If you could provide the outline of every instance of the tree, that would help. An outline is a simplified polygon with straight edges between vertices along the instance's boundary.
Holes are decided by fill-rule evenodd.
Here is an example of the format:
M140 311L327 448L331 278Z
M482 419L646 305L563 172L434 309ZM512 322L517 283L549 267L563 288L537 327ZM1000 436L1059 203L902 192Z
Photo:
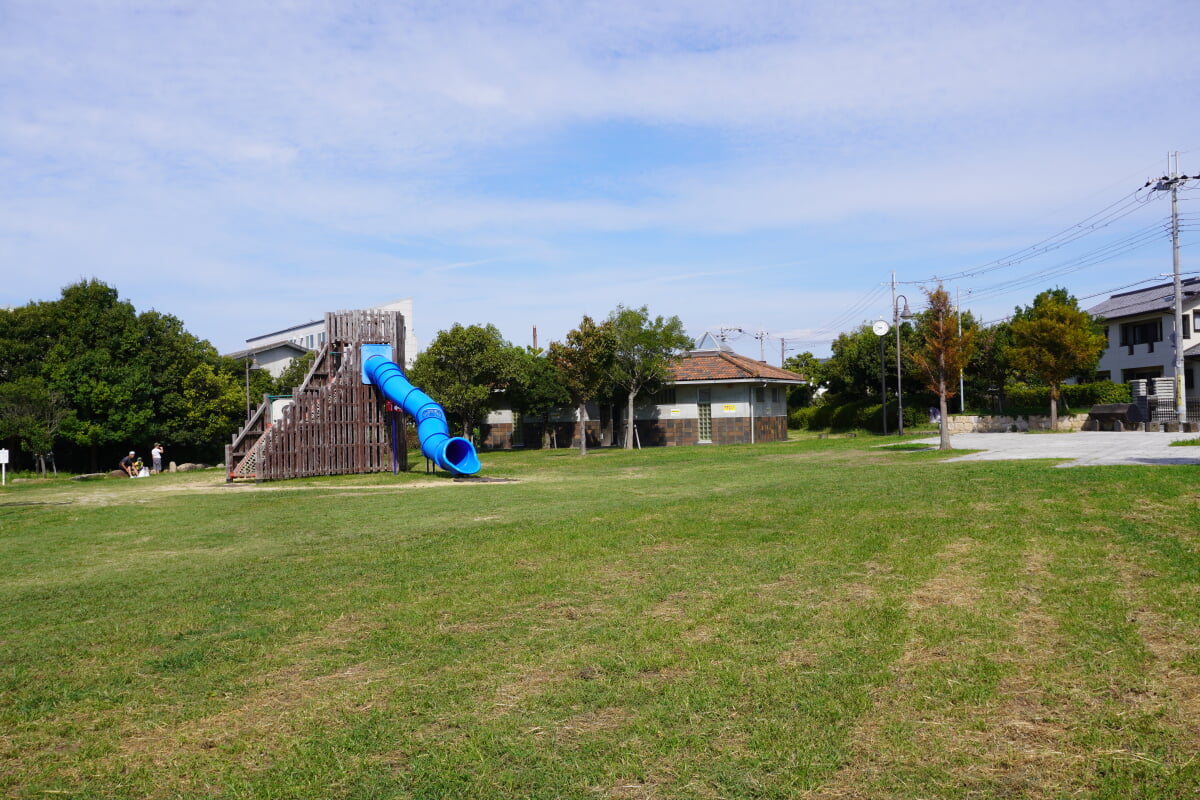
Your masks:
M634 434L634 406L636 397L644 390L654 390L670 377L670 366L683 351L691 347L693 342L686 334L683 324L676 315L665 320L661 315L651 320L647 306L632 310L619 304L605 322L612 328L615 338L615 349L612 373L612 382L626 392L626 427L624 449L632 449Z
M835 395L848 395L863 398L880 398L881 339L873 330L873 323L868 322L851 332L839 334L831 346L831 357L820 368L826 388ZM904 390L905 396L919 388L917 382L910 378L914 371L908 357L917 344L914 326L901 323L901 351L904 362L902 372L905 382ZM894 392L895 360L895 334L894 329L883 340L885 371L889 388Z
M807 406L812 404L818 390L824 382L824 364L811 352L806 351L785 359L783 367L787 370L803 376L806 381L805 385L795 387L789 391L788 399L790 406Z
M240 425L243 413L214 412L212 403L198 409L188 407L189 398L199 400L205 393L197 393L195 370L204 363L222 383L244 386L243 362L222 358L211 344L188 333L179 318L152 310L138 314L130 303L121 300L116 289L93 279L66 286L59 299L0 312L0 385L26 378L40 378L51 396L75 413L62 417L61 438L87 452L91 470L96 471L100 447L119 452L156 440L170 443L174 450L195 448L205 453L219 450L221 442ZM264 370L251 373L252 395L257 398L270 388L270 379ZM185 392L185 381L193 375L192 393Z
M508 396L514 410L522 415L539 416L546 420L542 433L542 447L549 447L552 428L548 423L551 410L570 404L571 398L565 387L565 381L554 362L540 349L528 348L520 352L518 361L517 378L508 385Z
M73 415L62 396L52 391L40 377L23 377L9 382L0 383L0 439L14 438L19 442L22 449L32 454L38 463L38 469L43 476L47 474L46 458L52 451L63 425L70 420Z
M200 364L209 364L216 371L231 373L230 364L224 362L210 343L199 339L185 330L182 322L173 315L150 311L139 314L137 318L140 339L138 359L143 363L147 377L146 391L151 410L151 418L141 433L142 441L159 441L171 443L173 448L183 445L196 445L210 450L216 442L225 439L236 430L241 418L227 419L225 426L215 425L206 420L196 428L190 427L188 420L196 418L196 412L188 407L184 385L187 378ZM218 430L213 436L202 434L203 430Z
M1101 326L1079 307L1075 298L1062 289L1044 291L1036 297L1032 306L1018 312L1011 323L1013 343L1010 353L1011 361L1016 368L1027 371L1046 383L1050 390L1051 429L1057 429L1058 419L1057 410L1063 382L1074 375L1092 370L1108 342Z
M447 412L457 415L462 421L464 437L469 438L474 427L496 403L501 389L505 388L518 374L519 350L504 339L495 326L464 326L456 322L449 330L440 331L432 343L416 358L408 379L439 402Z
M55 309L60 326L55 339L44 356L44 374L50 389L62 395L77 414L64 429L66 437L89 450L92 471L98 469L98 450L101 446L134 442L143 436L153 415L150 374L143 356L143 342L135 311L130 303L120 300L116 289L96 280L88 280L66 287Z
M310 351L292 360L275 381L272 388L272 393L278 395L288 395L293 393L295 389L301 386L317 355L316 351Z
M968 397L978 397L995 394L1000 412L1004 412L1006 407L1006 386L1012 371L1010 352L1012 341L1011 323L999 322L990 326L975 329L974 344L971 357L966 369L966 380Z
M943 287L939 285L935 290L925 290L929 309L920 315L917 329L920 345L912 352L912 359L925 380L927 387L939 397L940 439L939 450L950 450L947 399L957 394L958 379L969 357L971 349L972 329L968 327L959 332L959 315Z
M210 363L202 363L194 368L183 381L183 393L186 411L185 422L189 431L194 433L199 441L213 441L227 436L231 431L235 431L245 418L245 397L244 382L228 370L218 370Z
M598 325L586 314L578 327L567 334L565 343L552 342L549 351L549 356L563 376L566 389L577 408L580 433L580 453L586 455L586 424L587 418L586 403L612 387L611 370L616 356L617 342L616 335L611 324L607 322Z

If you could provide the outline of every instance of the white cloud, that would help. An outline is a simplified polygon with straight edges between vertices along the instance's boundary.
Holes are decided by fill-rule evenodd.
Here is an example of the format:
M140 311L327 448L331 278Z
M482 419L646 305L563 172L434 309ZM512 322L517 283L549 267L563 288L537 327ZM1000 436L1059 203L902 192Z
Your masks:
M602 316L619 301L680 315L700 329L728 320L783 330L813 329L834 316L838 303L879 283L896 264L937 266L986 260L1081 218L1131 189L1142 165L1194 144L1197 118L1182 90L1199 76L1191 52L1200 13L1187 3L1008 3L964 9L960 3L715 2L648 4L642 2L365 4L188 2L43 3L12 1L0 9L0 163L7 189L0 201L0 256L16 275L0 292L0 304L48 296L81 274L95 274L173 314L227 348L255 332L244 320L280 326L338 304L415 294L420 325L434 332L442 315L523 328L537 316L560 337L584 312ZM625 138L610 154L588 150L612 126ZM247 313L246 286L263 287L256 315ZM747 270L746 264L799 264L787 269Z

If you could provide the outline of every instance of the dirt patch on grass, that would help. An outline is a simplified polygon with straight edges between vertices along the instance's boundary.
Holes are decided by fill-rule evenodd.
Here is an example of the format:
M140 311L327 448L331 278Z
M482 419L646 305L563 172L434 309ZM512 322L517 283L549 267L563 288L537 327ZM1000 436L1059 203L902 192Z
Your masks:
M250 769L264 769L263 754L286 752L290 739L336 723L339 714L364 706L368 684L387 680L391 673L368 664L356 664L327 675L305 676L302 667L289 667L270 674L264 681L266 688L252 693L235 706L212 715L167 726L151 731L132 732L123 738L118 755L121 762L146 765L157 772L176 763L182 758L211 758L225 762L239 763ZM167 786L162 788L167 795L172 793Z
M1031 579L1015 602L1024 606L1014 621L1013 638L1005 652L994 656L1006 667L995 692L979 704L952 700L954 686L946 686L945 696L928 691L930 675L951 674L971 650L969 641L959 639L933 648L920 636L913 637L893 666L894 681L873 691L874 711L864 717L849 738L843 765L822 787L801 796L813 798L909 798L906 775L926 786L941 784L947 796L1050 798L1075 785L1093 755L1073 746L1070 733L1078 723L1071 708L1043 691L1044 666L1063 645L1056 620L1042 610L1034 577L1044 573L1049 557L1036 551L1028 556L1023 571ZM974 547L969 540L956 540L940 554L947 566L912 593L908 606L912 614L919 615L941 606L964 607L980 603L983 597L976 578L962 563ZM1073 694L1073 687L1059 684L1054 690Z
M1114 551L1109 558L1116 568L1122 584L1120 594L1130 608L1129 621L1134 624L1150 656L1145 668L1145 697L1137 698L1142 702L1153 701L1156 710L1168 723L1184 732L1194 732L1200 728L1200 677L1189 664L1200 645L1200 630L1155 609L1144 583L1158 575Z
M946 563L945 568L915 590L910 596L907 604L911 612L920 612L940 606L948 606L964 608L976 606L983 596L975 576L967 571L962 563L968 556L975 544L969 539L960 539L951 543L938 555L938 559Z
M500 715L515 712L531 698L544 693L553 687L561 684L569 679L569 670L565 664L542 664L521 668L507 673L506 680L497 686L492 703L495 714Z
M609 707L591 711L581 712L553 725L548 729L537 729L532 732L538 735L552 735L556 742L564 744L571 744L583 739L591 738L616 731L630 724L636 719L636 715L628 709L616 707Z

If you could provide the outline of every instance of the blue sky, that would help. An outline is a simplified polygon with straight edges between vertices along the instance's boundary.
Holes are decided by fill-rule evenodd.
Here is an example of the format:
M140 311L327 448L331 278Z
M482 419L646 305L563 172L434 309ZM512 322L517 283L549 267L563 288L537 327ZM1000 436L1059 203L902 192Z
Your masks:
M516 345L561 339L585 313L601 319L620 303L680 317L694 336L728 327L738 350L778 363L781 347L825 355L836 333L889 314L891 270L914 305L936 276L983 320L1000 319L1044 289L1062 285L1083 298L1171 271L1166 194L1134 193L1179 150L1181 173L1200 174L1200 62L1195 57L1200 7L1190 2L644 2L169 2L0 0L0 306L58 297L62 286L92 276L117 287L138 309L171 313L224 352L240 348L246 338L341 310L412 296L416 334L423 345L452 323L493 323ZM1188 227L1196 217L1192 191L1183 191L1183 270L1200 266ZM1005 257L1050 239L1048 251L1007 266Z

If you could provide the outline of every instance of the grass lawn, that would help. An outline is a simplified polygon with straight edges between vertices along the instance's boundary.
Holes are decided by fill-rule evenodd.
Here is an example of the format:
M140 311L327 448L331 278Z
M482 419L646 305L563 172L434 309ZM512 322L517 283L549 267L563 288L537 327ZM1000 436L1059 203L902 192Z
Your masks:
M87 482L22 483L0 491L0 796L15 798L943 798L1192 797L1200 791L1200 471L1188 466L1051 468L1050 461L942 463L940 453L871 449L881 439L862 436L755 446L485 454L483 474L513 482L456 482L443 475L359 476L226 487L220 472Z

